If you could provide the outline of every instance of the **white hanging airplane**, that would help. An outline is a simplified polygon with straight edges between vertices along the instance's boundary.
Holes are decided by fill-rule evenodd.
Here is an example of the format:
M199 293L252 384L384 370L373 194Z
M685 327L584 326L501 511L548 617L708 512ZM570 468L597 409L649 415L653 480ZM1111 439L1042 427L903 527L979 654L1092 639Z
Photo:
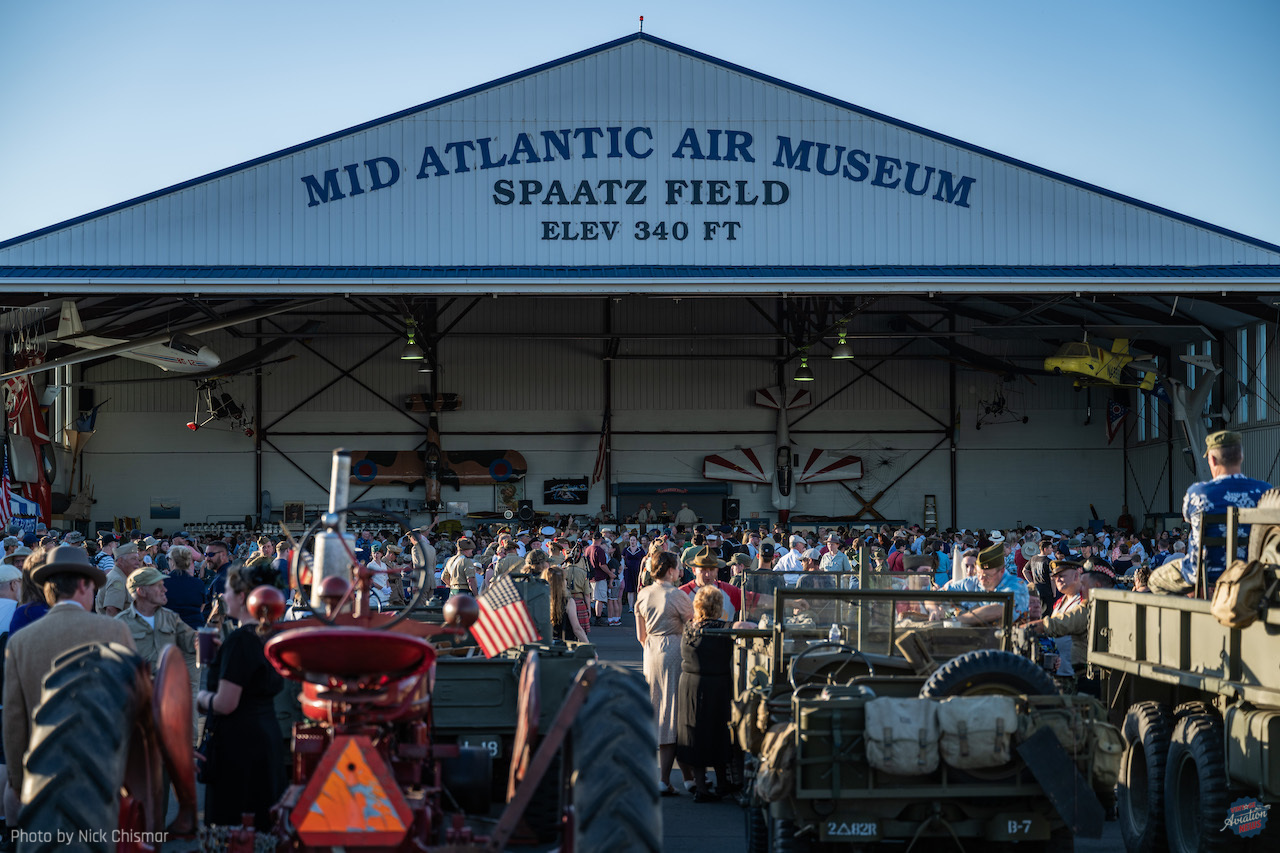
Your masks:
M739 448L704 457L704 475L707 479L750 483L753 487L763 484L771 485L772 506L779 511L779 520L785 523L796 502L795 486L860 479L863 474L862 460L856 456L839 454L814 448L793 448L789 440L787 418L788 411L812 405L810 391L798 389L789 393L783 388L772 387L756 391L755 404L778 411L775 443L754 448Z
M209 321L177 332L166 331L135 340L127 340L86 334L74 301L63 301L61 308L58 330L51 340L57 343L74 346L85 351L51 361L32 364L0 375L0 381L111 356L118 356L155 365L165 371L186 374L215 370L222 362L221 357L193 336L280 314L300 307L303 303L293 302L283 305Z

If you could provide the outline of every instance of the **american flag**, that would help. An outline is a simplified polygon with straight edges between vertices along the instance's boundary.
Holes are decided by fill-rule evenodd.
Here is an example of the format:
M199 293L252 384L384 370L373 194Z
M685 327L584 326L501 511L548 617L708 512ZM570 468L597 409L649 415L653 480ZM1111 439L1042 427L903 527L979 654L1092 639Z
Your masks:
M471 628L472 635L487 658L491 658L512 647L538 641L540 636L531 618L527 607L521 598L511 578L507 575L502 575L491 582L479 598L480 616Z
M602 424L598 447L598 451L591 480L592 486L604 479L606 471L606 461L609 450L609 440L610 436L609 419L607 415Z
M0 527L7 526L12 519L12 496L10 471L7 450L0 455L3 455L3 473L0 479Z
M1128 416L1130 409L1113 399L1109 399L1107 411L1107 424L1108 444L1112 443L1120 431L1120 426L1123 420Z

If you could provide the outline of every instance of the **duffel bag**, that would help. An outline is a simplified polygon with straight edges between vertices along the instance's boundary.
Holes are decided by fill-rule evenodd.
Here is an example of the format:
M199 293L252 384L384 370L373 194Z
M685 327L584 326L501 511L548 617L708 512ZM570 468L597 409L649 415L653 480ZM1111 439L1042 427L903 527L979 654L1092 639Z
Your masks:
M962 769L977 769L1003 766L1011 761L1011 744L1018 725L1016 702L1012 696L986 695L988 696L953 697L940 702L937 710L941 739L940 748L942 759L950 766Z
M905 776L922 775L934 772L939 767L937 701L925 699L881 697L871 700L865 706L865 728L868 764L882 772Z

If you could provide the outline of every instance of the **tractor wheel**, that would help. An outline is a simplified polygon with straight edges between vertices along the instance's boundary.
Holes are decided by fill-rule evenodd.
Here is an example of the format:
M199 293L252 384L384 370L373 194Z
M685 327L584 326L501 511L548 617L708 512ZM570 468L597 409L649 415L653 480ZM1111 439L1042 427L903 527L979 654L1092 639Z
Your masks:
M92 835L96 840L79 842L76 849L96 853L114 853L117 843L111 838L120 817L120 791L126 772L134 723L141 697L137 685L146 664L134 651L115 643L87 645L59 657L42 684L41 703L34 713L30 747L25 756L22 800L26 804L19 815L18 826L27 832L17 849L23 853L66 850L66 843L55 834L47 843L41 833L56 827L65 831L105 830Z
M663 834L657 771L657 734L653 709L645 681L638 675L613 665L597 665L599 672L574 723L571 734L574 853L657 853L662 850Z
M1222 723L1216 716L1198 714L1183 717L1174 726L1166 761L1165 774L1164 809L1168 843L1166 849L1174 853L1200 853L1228 849L1237 839L1221 831L1229 803L1228 780L1226 775Z
M1119 828L1126 850L1132 853L1154 853L1165 849L1164 800L1165 771L1173 719L1166 704L1150 701L1134 704L1125 716L1123 734L1126 744L1117 791L1117 804Z
M1051 677L1040 667L1027 658L1008 652L992 650L976 650L955 657L940 668L925 683L918 694L923 698L942 698L954 696L985 695L1055 695L1059 692Z

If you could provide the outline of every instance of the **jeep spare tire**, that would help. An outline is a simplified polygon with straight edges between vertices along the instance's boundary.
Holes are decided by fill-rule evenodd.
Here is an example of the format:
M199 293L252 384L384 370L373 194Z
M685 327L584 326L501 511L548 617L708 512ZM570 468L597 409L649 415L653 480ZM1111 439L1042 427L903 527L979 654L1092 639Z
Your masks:
M1004 694L1009 695L1055 695L1059 692L1052 678L1044 670L1029 659L1009 652L990 650L976 650L955 657L940 668L925 682L918 695L923 698L942 698L956 696Z

